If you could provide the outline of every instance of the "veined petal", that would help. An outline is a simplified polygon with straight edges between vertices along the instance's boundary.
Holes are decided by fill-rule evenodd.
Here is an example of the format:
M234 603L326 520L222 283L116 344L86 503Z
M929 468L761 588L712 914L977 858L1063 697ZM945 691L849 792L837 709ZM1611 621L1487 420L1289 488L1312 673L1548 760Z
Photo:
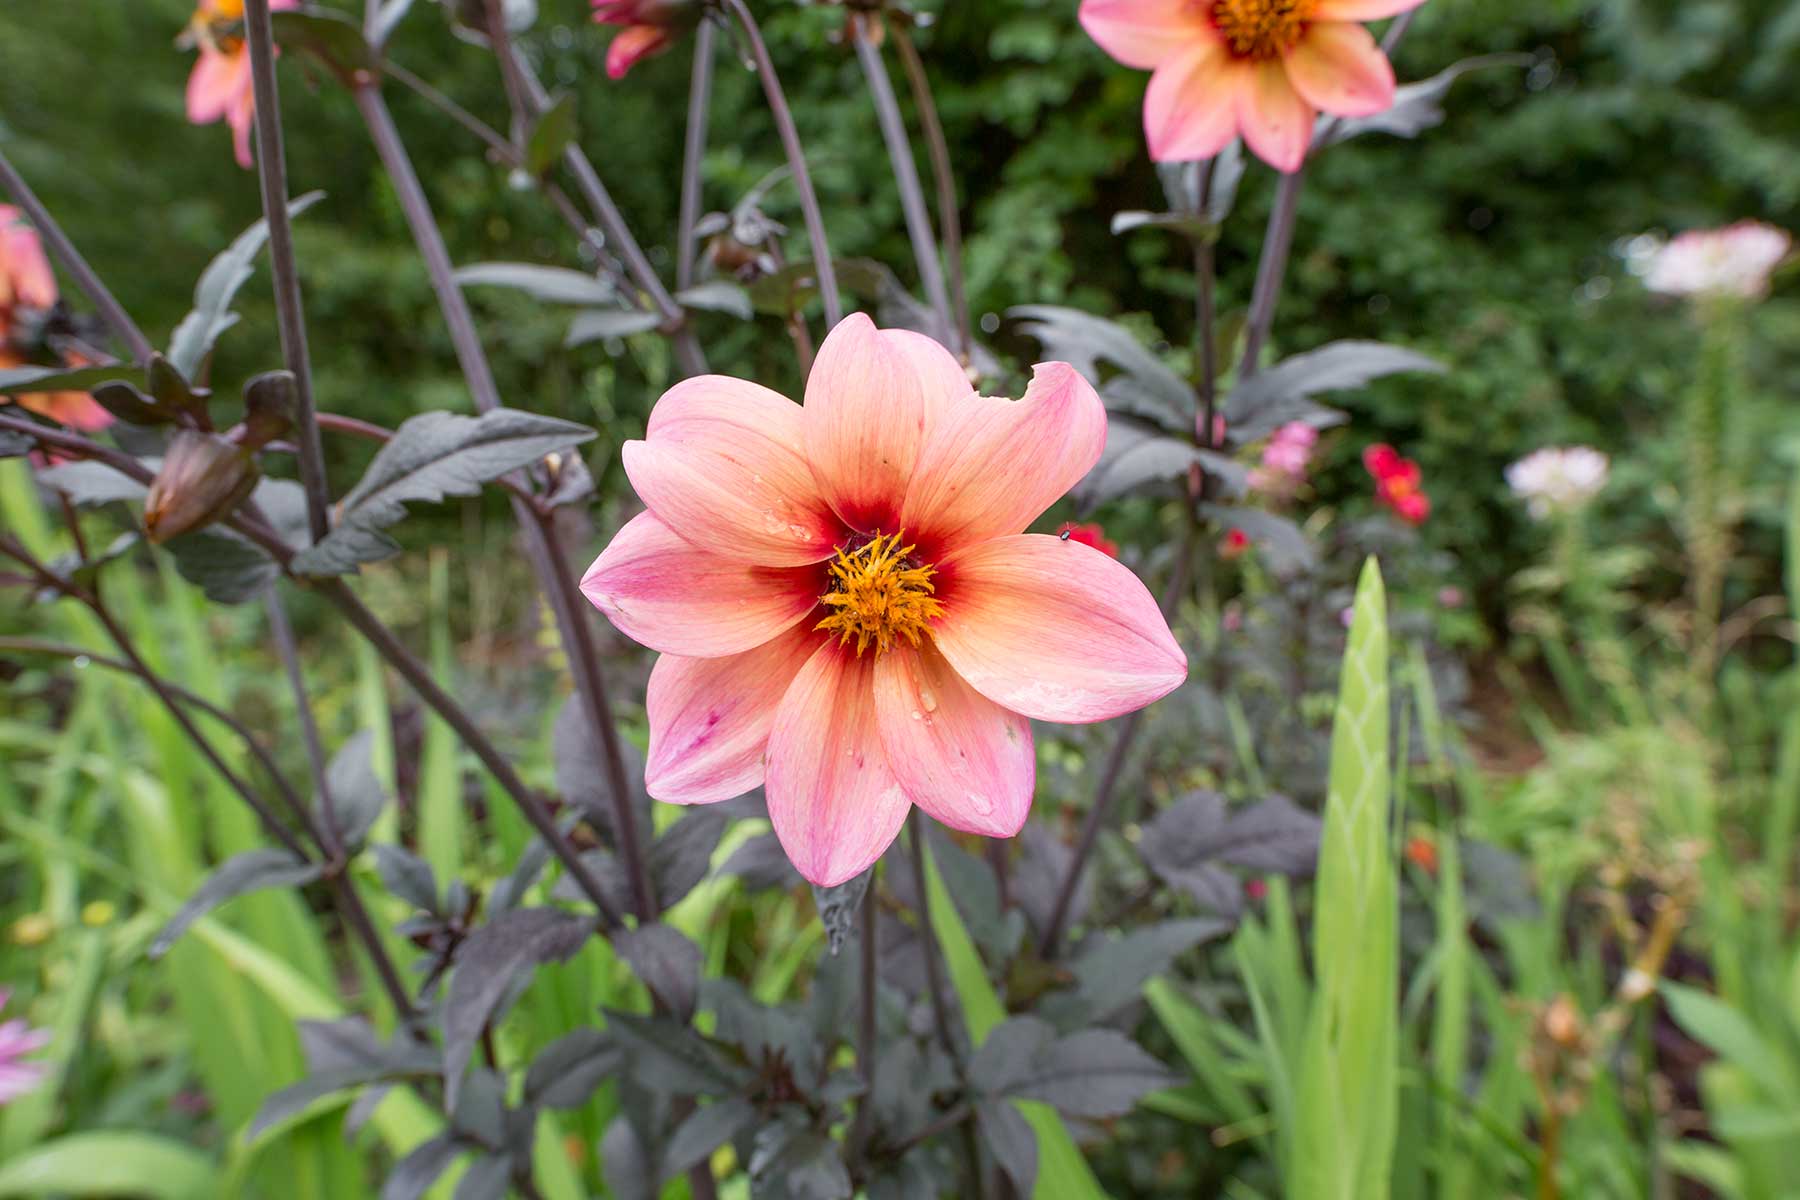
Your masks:
M1368 30L1359 24L1343 22L1317 22L1309 25L1303 38L1283 56L1289 80L1302 99L1321 111L1342 116L1364 116L1384 111L1392 105L1396 84L1391 65Z
M1099 458L1106 438L1106 413L1092 386L1068 363L1039 363L1022 399L1015 401L998 397L971 397L947 413L934 428L906 494L900 523L908 540L929 547L931 553L1020 531L1084 476Z
M1217 34L1205 18L1203 7L1188 0L1082 0L1078 19L1089 36L1116 60L1128 66L1151 70L1198 39L1217 41Z
M820 886L835 886L856 876L875 862L897 834L911 806L890 767L878 731L874 695L875 654L860 656L833 643L818 649L793 680L781 702L768 743L765 789L771 821L785 852L803 877Z
M964 367L947 348L929 336L907 329L888 329L880 331L889 346L905 358L920 381L926 409L926 434L939 417L973 394L975 390Z
M764 782L764 755L773 722L786 690L820 639L805 628L796 628L742 655L703 659L663 654L652 669L645 699L650 728L646 772L647 791L658 800L680 804L705 804L736 797Z
M641 499L675 534L704 551L768 566L799 566L829 557L841 528L818 490L801 448L801 409L777 393L755 384L722 376L703 376L681 382L664 394L651 413L646 440L626 442L622 454L626 472Z
M740 559L729 559L694 548L654 515L645 511L626 523L581 579L581 592L626 636L659 652L704 658L737 654L762 644L795 624L817 605L820 587L817 568L765 568Z
M1303 161L1312 136L1316 113L1294 88L1281 60L1268 60L1253 65L1246 85L1237 92L1237 117L1246 145L1263 160L1280 171L1290 173L1298 169Z
M605 68L610 79L617 80L623 78L638 61L668 49L673 40L670 31L664 27L649 25L629 25L614 37L608 49Z
M939 563L945 614L932 628L939 650L965 681L996 704L1035 719L1071 723L1093 722L1132 712L1177 688L1186 678L1187 661L1150 593L1128 568L1091 547L1043 534L997 538L955 553Z
M938 395L945 383L940 363L927 359L923 375L917 362L923 357L917 343L878 329L865 314L852 314L840 322L821 344L806 384L803 423L806 454L821 491L844 523L865 532L891 529L926 435L929 418L954 398Z
M909 799L941 823L958 830L997 838L1016 835L1029 813L1035 782L1035 757L1029 721L977 693L955 671L928 639L917 649L901 646L877 659L874 681L876 717L888 763Z
M1249 86L1252 67L1231 56L1222 40L1200 42L1161 63L1154 73L1146 92L1144 111L1145 134L1153 161L1186 161L1209 158L1219 153L1238 133L1238 93Z
M196 124L205 124L217 121L226 115L231 103L241 91L251 86L247 51L232 56L210 48L202 47L187 84L186 101L189 122Z
M1316 0L1312 18L1316 21L1368 21L1391 17L1418 7L1425 0Z

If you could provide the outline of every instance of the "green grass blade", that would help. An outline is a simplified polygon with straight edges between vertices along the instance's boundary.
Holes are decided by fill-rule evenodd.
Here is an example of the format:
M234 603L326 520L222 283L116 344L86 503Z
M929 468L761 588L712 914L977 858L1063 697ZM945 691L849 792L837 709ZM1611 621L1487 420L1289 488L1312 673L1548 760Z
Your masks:
M204 1154L170 1139L140 1133L101 1132L74 1134L43 1144L0 1165L0 1200L75 1195L87 1197L130 1197L151 1200L207 1200L220 1195L214 1165Z

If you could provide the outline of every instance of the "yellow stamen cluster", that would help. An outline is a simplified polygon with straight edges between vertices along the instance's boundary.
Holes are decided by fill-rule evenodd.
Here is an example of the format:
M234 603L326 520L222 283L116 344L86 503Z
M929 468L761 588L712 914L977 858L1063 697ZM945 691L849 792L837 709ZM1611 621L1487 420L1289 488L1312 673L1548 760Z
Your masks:
M1315 0L1215 0L1212 6L1212 22L1225 38L1236 55L1257 60L1275 59L1299 41L1315 6Z
M821 597L821 603L834 610L814 628L835 634L845 646L854 638L858 657L873 643L878 655L887 652L901 639L916 647L929 622L943 614L931 579L935 569L910 559L914 546L900 546L900 534L877 535L864 545L848 550L841 548L829 566L832 590Z

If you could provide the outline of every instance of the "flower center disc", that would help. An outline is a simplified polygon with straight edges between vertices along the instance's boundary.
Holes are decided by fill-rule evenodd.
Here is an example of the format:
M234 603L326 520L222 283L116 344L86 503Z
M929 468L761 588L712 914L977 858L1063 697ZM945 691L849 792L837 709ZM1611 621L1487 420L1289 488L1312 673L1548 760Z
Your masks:
M928 622L944 613L931 579L935 569L911 558L912 545L900 546L900 533L889 535L878 534L860 546L840 547L834 560L828 564L831 591L821 597L821 603L833 610L814 627L837 636L841 646L855 640L858 657L873 643L877 654L888 652L900 638L916 648L920 643L921 634L928 631Z
M1225 38L1236 55L1257 60L1275 59L1299 41L1314 5L1314 0L1215 0L1212 6L1213 24Z

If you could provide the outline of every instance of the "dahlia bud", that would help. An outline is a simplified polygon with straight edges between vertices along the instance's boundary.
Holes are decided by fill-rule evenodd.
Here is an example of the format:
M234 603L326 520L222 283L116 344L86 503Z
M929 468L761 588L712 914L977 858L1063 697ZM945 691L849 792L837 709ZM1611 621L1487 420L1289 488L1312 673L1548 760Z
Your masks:
M258 481L259 471L251 451L217 435L184 429L173 437L145 501L144 524L151 541L159 544L186 532L219 521L249 495Z

